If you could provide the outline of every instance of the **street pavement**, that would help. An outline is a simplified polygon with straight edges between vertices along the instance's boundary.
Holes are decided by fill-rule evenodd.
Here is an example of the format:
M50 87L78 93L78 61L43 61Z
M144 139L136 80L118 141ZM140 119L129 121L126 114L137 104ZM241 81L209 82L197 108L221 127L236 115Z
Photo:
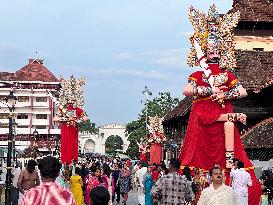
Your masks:
M135 187L135 189L130 191L129 193L128 200L126 204L127 205L138 205L137 189ZM121 201L119 204L115 202L115 203L112 204L114 205L123 205L121 202L122 202L122 198L121 196Z

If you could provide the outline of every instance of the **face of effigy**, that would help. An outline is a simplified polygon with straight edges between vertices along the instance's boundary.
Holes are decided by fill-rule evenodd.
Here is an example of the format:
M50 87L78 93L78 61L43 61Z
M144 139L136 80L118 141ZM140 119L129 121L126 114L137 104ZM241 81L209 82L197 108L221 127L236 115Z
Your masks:
M208 25L208 34L206 48L207 54L206 52L207 56L208 63L218 63L220 59L220 50L222 43L221 44L221 39L219 36L219 26L217 23L213 22L209 22Z

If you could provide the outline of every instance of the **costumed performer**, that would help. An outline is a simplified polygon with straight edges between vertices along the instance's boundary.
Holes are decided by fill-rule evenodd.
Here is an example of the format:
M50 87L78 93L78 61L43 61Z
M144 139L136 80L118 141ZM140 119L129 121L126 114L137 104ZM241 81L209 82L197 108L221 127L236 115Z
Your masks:
M140 160L141 161L144 163L148 162L148 152L150 151L149 149L149 145L146 143L148 142L142 141L139 143L137 141L138 147L139 145Z
M68 79L61 79L61 88L59 92L59 102L51 95L50 95L53 100L57 105L59 110L58 115L54 117L53 122L61 122L61 159L62 163L66 164L71 164L73 160L78 161L78 123L83 121L87 121L88 119L83 109L84 104L83 91L84 80L85 79L81 78L77 80L72 76Z
M150 125L147 125L150 135L148 139L148 141L151 145L150 146L150 163L152 164L154 163L159 164L162 159L162 144L166 139L165 135L164 134L163 126L162 124L163 118L159 118L158 116L152 117L149 116Z
M253 185L250 189L249 205L257 205L261 192L260 186L254 174L254 168L247 156L242 144L238 131L234 123L237 121L242 123L246 123L246 115L242 113L234 113L232 107L231 100L248 95L246 91L238 81L235 76L231 71L236 67L236 62L234 52L233 32L232 31L238 22L239 16L239 12L226 14L222 18L218 13L217 9L214 4L209 10L208 15L196 10L191 6L189 10L189 17L195 31L194 35L190 39L193 45L187 62L191 66L201 65L203 70L195 72L190 75L188 84L184 88L184 95L194 97L184 142L180 155L181 164L185 166L195 167L199 167L207 171L216 164L220 164L221 168L231 168L234 155L245 163L246 168L252 177Z

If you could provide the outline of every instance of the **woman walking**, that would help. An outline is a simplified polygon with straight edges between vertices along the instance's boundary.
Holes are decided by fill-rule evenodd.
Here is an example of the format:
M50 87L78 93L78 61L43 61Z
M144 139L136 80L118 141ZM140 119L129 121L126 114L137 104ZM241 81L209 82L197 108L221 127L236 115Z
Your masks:
M153 202L151 194L151 190L154 184L152 176L152 167L150 166L147 167L147 172L145 173L143 177L143 181L145 197L145 205L152 205L153 203Z
M123 204L126 205L126 203L128 199L128 192L130 191L131 187L131 182L132 176L131 172L128 168L126 163L124 163L123 167L120 173L119 180L118 178L118 182L120 185L120 191L123 198Z
M75 199L77 205L82 205L83 203L83 193L82 189L83 183L81 176L81 169L78 167L75 168L75 173L72 177L71 175L70 181L71 187L71 192L72 192Z
M92 189L98 186L104 186L105 188L105 183L102 178L101 176L101 172L102 172L100 168L101 167L96 167L95 170L91 170L93 171L93 176L89 177L88 183L86 188L85 199L85 203L88 205L90 205L91 204L90 193Z

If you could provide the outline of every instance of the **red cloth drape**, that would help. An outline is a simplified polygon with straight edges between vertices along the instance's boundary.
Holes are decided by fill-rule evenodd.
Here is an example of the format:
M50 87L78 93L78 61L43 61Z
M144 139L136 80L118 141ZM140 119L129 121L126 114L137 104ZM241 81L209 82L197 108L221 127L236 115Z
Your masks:
M186 133L182 149L180 155L181 164L185 166L196 167L206 170L212 168L215 164L219 164L222 168L226 168L225 148L224 122L220 122L216 121L221 114L233 113L233 109L230 101L226 100L224 109L218 102L203 98L205 99L198 99L193 103L189 119ZM251 176L253 184L249 189L249 205L255 205L259 204L261 193L261 187L254 173L253 165L248 158L242 144L237 128L235 128L234 149L235 158L237 158L244 162L244 164ZM210 86L204 76L204 72L198 71L189 76L189 81L196 83L197 86L203 86L207 87ZM226 73L228 77L227 81L222 84L223 85L230 88L238 82L233 74L230 72L222 70L221 73ZM227 173L227 177L229 180L229 173Z
M78 127L76 126L67 125L66 123L63 123L61 127L61 159L62 163L66 163L71 164L72 161L74 160L78 161Z
M152 143L150 149L150 163L152 164L154 163L159 164L160 162L161 160L162 162L162 144L156 143Z
M216 101L206 100L201 100L193 103L191 113L189 119L187 130L185 137L183 146L180 155L181 164L185 166L198 167L203 169L208 170L216 164L220 164L221 168L225 168L226 163L225 156L225 145L224 126L224 122L218 122L216 121L221 114L234 112L230 101L225 101L225 108L222 108L220 104ZM255 205L259 204L260 197L261 193L261 187L254 173L253 166L247 156L242 144L237 128L235 128L235 148L234 146L235 157L243 161L246 168L252 168L248 170L252 177L253 185L249 189L249 205Z
M78 128L77 124L73 125L71 125L67 123L63 122L61 126L61 159L62 163L66 163L71 164L72 161L74 160L78 161ZM82 117L83 110L79 108L71 107L73 106L69 106L68 105L67 110L76 110L76 115L78 119L81 115Z
M147 154L144 154L140 153L140 160L143 162L148 162L148 158Z

